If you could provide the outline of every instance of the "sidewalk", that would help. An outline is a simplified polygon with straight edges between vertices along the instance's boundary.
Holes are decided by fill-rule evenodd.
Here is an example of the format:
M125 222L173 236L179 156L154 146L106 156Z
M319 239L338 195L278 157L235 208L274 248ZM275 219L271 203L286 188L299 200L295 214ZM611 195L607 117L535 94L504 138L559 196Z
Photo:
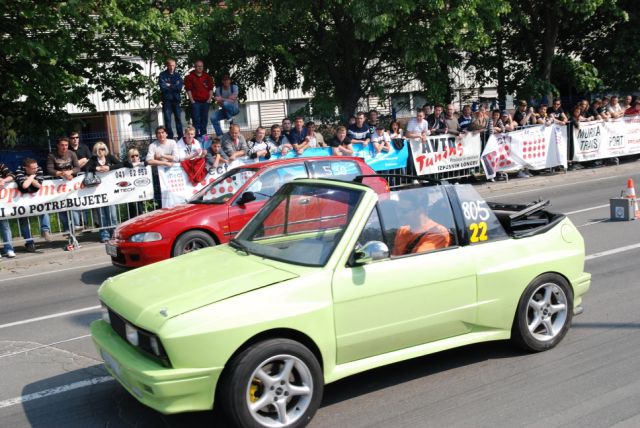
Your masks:
M34 239L37 251L34 253L27 252L23 243L18 242L14 242L14 248L16 253L16 257L11 259L3 256L0 261L0 271L46 264L54 260L59 263L62 259L69 262L87 261L85 260L109 262L110 258L106 253L105 248L105 244L99 242L99 236L97 232L90 232L88 233L80 233L76 236L81 247L72 251L65 251L65 247L68 245L68 239L63 237L62 234L55 234L52 241L48 243L38 236Z

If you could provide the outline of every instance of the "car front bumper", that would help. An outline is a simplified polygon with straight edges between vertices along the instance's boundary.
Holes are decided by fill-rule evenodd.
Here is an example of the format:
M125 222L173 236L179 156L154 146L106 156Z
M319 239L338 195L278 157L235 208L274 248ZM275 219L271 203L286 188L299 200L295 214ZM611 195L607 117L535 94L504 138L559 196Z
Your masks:
M163 240L153 242L135 243L119 240L112 240L107 243L105 247L107 254L111 256L112 263L117 266L131 268L143 266L160 261L168 259L170 251L169 244Z
M223 367L217 368L167 368L148 357L121 338L111 327L108 323L98 319L91 324L91 334L99 354L103 359L108 372L130 393L142 403L162 413L167 414L191 411L207 410L212 408L213 404L215 388Z

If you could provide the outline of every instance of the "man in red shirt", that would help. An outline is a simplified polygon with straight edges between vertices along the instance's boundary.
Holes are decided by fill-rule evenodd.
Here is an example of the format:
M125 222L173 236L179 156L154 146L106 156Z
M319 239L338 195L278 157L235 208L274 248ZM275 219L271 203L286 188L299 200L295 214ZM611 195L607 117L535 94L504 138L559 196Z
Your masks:
M193 126L195 127L197 137L203 138L207 133L207 124L209 108L212 99L212 95L214 88L214 82L212 77L204 71L203 61L197 60L194 64L194 68L185 79L185 86L192 108L192 114Z
M631 116L640 115L640 99L636 99L632 104L624 113L625 116Z

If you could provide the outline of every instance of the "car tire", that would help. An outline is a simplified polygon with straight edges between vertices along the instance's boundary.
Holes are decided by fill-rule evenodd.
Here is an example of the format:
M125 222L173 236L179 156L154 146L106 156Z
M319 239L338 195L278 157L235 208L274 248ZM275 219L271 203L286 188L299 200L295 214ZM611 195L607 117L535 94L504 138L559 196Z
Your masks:
M207 247L211 247L216 245L216 241L206 232L197 230L193 230L184 233L178 237L174 245L172 253L172 257L176 257L181 255Z
M309 349L297 342L287 339L270 339L252 345L236 356L226 368L218 390L216 399L220 404L220 408L234 425L240 427L278 427L282 428L303 427L307 425L320 405L324 388L322 370L316 357Z
M571 324L573 315L573 298L570 286L564 278L557 274L547 273L536 278L525 290L519 302L512 328L512 341L518 346L526 351L535 352L545 351L554 347L561 341L566 334Z

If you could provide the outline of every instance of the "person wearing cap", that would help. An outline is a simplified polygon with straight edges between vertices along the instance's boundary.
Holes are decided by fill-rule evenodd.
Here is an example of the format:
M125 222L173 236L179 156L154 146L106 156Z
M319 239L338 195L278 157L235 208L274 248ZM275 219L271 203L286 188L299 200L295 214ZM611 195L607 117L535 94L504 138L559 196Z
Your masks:
M527 102L524 100L520 100L518 107L514 114L513 119L516 122L517 126L524 126L531 125L535 124L535 120L534 111L533 107L528 108Z
M233 117L239 114L239 109L238 98L239 90L237 85L231 83L231 79L229 74L223 74L221 81L221 85L216 87L214 99L216 104L220 107L211 117L211 121L217 136L220 137L223 133L220 124L220 120L230 120L230 123L233 123Z
M390 144L391 140L389 134L385 131L385 127L379 124L376 127L374 132L371 137L371 142L373 145L375 151L375 155L379 154L381 151L385 152L389 152L391 148Z

